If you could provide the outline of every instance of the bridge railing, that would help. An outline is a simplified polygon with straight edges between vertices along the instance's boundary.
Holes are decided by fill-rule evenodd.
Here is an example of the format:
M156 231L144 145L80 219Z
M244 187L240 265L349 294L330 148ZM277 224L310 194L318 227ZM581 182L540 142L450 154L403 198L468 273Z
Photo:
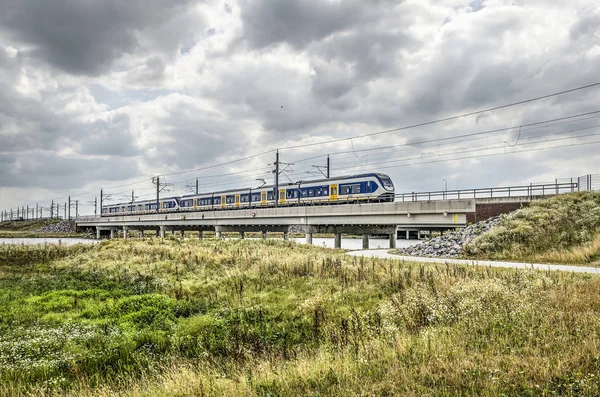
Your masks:
M397 201L423 201L478 198L511 197L527 197L555 195L565 193L575 192L579 190L579 184L576 179L566 182L540 183L525 185L488 188L466 189L437 191L401 193L395 195Z

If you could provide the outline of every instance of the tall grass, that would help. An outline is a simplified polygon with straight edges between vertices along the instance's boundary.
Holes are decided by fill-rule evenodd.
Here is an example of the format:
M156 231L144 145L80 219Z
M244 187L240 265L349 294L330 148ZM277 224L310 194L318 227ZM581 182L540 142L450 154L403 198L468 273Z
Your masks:
M314 395L597 395L600 391L600 331L600 279L585 275L466 267L458 265L427 265L351 257L338 252L277 241L112 241L85 247L0 247L0 364L0 395L144 396L251 395L263 396Z
M493 229L476 238L464 248L468 256L496 259L541 260L560 263L578 264L598 264L599 257L600 231L600 193L586 192L577 192L553 197L549 199L533 202L527 207L503 217Z

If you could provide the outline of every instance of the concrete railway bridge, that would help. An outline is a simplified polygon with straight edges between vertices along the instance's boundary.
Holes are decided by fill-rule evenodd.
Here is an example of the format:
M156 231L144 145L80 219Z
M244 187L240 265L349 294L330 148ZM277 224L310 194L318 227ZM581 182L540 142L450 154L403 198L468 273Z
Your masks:
M144 231L156 230L157 236L164 237L166 232L181 231L198 231L201 239L205 231L216 232L217 238L221 237L223 232L238 232L243 239L245 233L253 232L262 234L265 239L269 232L280 232L287 239L290 233L304 233L308 244L312 242L313 234L334 234L334 247L341 248L341 234L363 235L363 246L368 248L369 235L388 235L390 240L390 247L395 248L400 229L400 237L411 237L407 231L418 230L445 230L463 227L467 224L467 215L475 211L476 203L474 199L457 199L440 201L345 204L329 206L303 206L175 213L169 213L108 217L95 217L79 218L76 222L77 228L95 229L98 238L105 236L115 237L118 231L123 231L123 238L128 238L128 232L132 230Z

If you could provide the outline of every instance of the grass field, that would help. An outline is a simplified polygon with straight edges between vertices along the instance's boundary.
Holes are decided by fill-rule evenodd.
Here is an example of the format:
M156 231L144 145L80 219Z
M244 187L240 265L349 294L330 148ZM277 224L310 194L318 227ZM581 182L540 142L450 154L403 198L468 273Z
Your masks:
M586 192L579 192L556 196L548 199L532 202L530 206L503 217L494 228L475 239L464 248L469 257L505 260L527 261L600 266L600 193Z
M573 274L474 268L448 265L422 265L346 256L341 252L276 241L186 241L149 239L142 241L106 241L95 246L49 247L0 246L0 396L35 395L176 396L413 395L599 395L600 388L600 278Z

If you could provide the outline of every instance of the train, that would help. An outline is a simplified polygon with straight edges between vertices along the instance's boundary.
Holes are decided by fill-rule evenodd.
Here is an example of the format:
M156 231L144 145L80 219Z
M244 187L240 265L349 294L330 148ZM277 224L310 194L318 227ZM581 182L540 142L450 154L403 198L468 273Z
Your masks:
M161 198L158 202L154 199L107 205L102 207L102 216L115 216L194 211L226 210L248 208L272 207L276 205L275 198L278 206L313 205L327 205L358 202L390 202L395 200L395 190L392 180L388 175L379 173L364 174L279 184L277 199L273 185L267 185L256 188L235 189L222 191Z

